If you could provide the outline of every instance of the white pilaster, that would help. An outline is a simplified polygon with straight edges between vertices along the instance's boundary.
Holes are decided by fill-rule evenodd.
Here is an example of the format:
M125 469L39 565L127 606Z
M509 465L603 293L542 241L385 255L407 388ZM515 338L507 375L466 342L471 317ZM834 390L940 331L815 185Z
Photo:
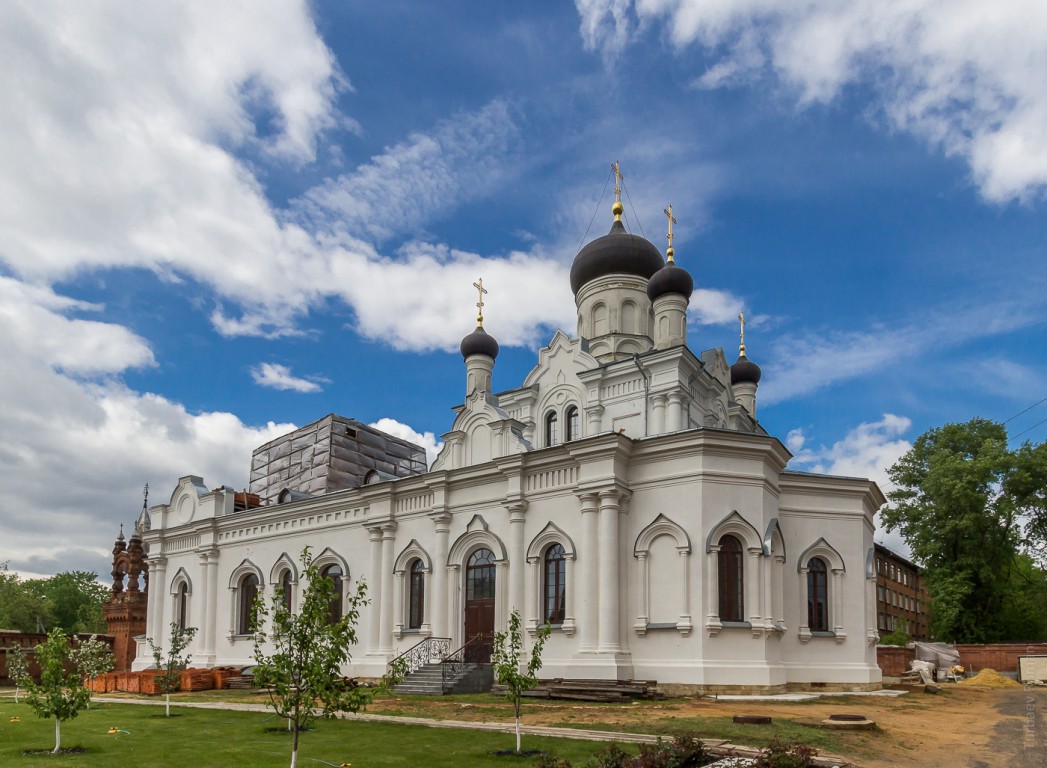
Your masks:
M579 582L575 588L568 582L568 593L578 592L578 618L579 652L595 652L598 639L598 626L599 614L597 600L598 559L597 518L598 498L596 494L590 493L580 496L580 508L582 520L582 545L580 549Z
M382 527L382 544L380 577L381 587L381 602L380 625L379 650L383 652L391 652L392 648L393 610L393 575L392 571L395 554L394 550L396 523L390 523Z
M598 622L599 630L598 651L602 653L616 653L620 651L619 628L620 602L620 593L618 588L619 572L619 493L616 489L599 492L599 618Z
M448 597L448 541L451 516L444 511L432 515L436 537L436 544L434 552L432 579L432 605L425 608L432 623L432 631L435 637L449 637L451 623L449 619L450 608Z
M381 609L381 580L382 566L381 562L382 550L382 532L380 526L369 529L370 548L369 553L370 557L368 582L371 593L371 601L368 614L368 630L367 653L377 653L380 647L381 637L381 623L380 619Z
M526 563L524 533L525 515L528 502L520 500L505 504L510 524L509 603L508 614L517 609L522 616L526 616L524 598Z

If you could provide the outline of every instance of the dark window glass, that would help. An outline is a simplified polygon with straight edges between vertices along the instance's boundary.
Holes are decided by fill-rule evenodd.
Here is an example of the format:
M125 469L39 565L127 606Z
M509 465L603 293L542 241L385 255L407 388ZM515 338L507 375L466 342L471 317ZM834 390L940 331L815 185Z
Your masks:
M546 446L553 446L559 443L558 421L558 417L555 411L550 411L546 416L545 420Z
M321 572L321 577L331 582L333 588L330 606L330 622L334 623L341 620L343 613L343 576L342 569L337 565L327 565Z
M293 588L291 572L288 570L283 572L280 583L281 587L281 596L287 610L290 611L292 607L292 592Z
M252 630L256 611L256 600L258 596L259 578L253 574L247 574L241 578L239 586L239 611L237 633L243 635L249 634Z
M188 587L187 583L183 581L178 588L177 607L177 622L179 629L183 630L187 628L188 597Z
M811 631L828 631L827 598L827 568L825 562L819 558L812 558L807 565L808 571L807 576L808 626Z
M743 560L743 547L734 535L724 535L719 542L718 563L719 617L721 621L744 621L743 589L744 585Z
M417 629L421 627L423 621L424 605L424 580L425 576L423 562L417 558L411 565L409 583L409 607L408 628Z
M562 624L565 617L565 598L566 590L565 567L566 562L564 548L558 543L550 546L546 551L544 558L544 621L551 624Z
M572 406L568 409L566 414L565 435L565 441L570 441L580 438L579 427L579 412L577 407Z
M469 558L466 571L467 600L495 599L495 560L493 552L485 548L475 550Z

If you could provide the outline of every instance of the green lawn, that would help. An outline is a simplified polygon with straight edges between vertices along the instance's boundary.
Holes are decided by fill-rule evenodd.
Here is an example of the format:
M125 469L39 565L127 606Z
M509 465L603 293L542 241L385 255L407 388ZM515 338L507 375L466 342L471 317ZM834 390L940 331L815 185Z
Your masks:
M171 707L177 717L163 718L163 708L112 703L98 704L62 725L62 746L86 749L84 753L53 756L46 754L23 755L23 750L48 750L54 746L54 721L37 718L26 705L0 698L0 766L61 766L65 768L109 768L118 764L146 768L261 768L289 766L290 735L266 730L283 724L268 714ZM494 756L492 751L513 748L514 735L393 724L321 720L315 731L302 734L299 755L299 767L350 764L355 768L432 766L436 767L485 766L530 766L533 761ZM591 742L524 736L523 749L542 749L580 765L602 745ZM113 727L129 733L107 734ZM9 722L17 715L19 723Z

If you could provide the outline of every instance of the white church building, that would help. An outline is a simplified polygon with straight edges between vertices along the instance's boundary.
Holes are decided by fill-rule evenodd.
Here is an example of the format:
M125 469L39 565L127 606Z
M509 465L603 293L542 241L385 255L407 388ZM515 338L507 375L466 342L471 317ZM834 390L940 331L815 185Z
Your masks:
M345 594L356 579L365 579L371 603L362 611L349 676L378 677L398 654L430 637L455 650L468 643L481 661L512 610L519 610L530 637L546 622L551 625L541 677L653 680L670 690L877 689L873 515L886 499L870 480L789 471L790 451L756 421L760 368L746 357L743 333L739 358L731 365L720 347L695 354L687 345L687 309L694 281L674 260L670 233L668 262L651 242L625 231L617 201L611 230L578 252L570 275L577 308L576 336L558 330L517 387L495 393L491 383L499 346L482 326L482 297L477 329L462 340L466 387L441 453L427 470L422 449L349 419L331 415L255 451L249 493L209 487L197 476L182 477L167 503L152 507L140 523L149 566L148 637L166 640L171 621L198 628L191 649L194 666L250 665L250 607L256 594L284 594L293 608L301 592L298 555L305 546ZM135 670L151 663L141 638Z

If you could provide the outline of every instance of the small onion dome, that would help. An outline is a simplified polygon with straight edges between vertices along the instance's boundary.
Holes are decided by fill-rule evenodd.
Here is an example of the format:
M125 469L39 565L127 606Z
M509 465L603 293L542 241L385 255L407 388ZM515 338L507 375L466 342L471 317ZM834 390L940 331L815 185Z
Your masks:
M693 280L688 271L670 262L656 272L649 282L647 289L648 296L652 302L661 296L674 293L689 298L693 292L694 286Z
M756 364L748 359L743 350L738 359L731 367L731 384L747 383L758 384L762 374L760 367Z
M480 325L473 332L463 338L460 346L460 350L463 358L468 359L470 356L479 354L488 356L493 359L497 357L499 349L499 345L492 335L487 334Z
M585 245L575 258L570 273L571 289L576 295L585 284L602 276L619 273L630 274L649 279L663 267L663 259L658 249L649 241L642 237L628 233L620 220L615 220L607 235L598 238Z

